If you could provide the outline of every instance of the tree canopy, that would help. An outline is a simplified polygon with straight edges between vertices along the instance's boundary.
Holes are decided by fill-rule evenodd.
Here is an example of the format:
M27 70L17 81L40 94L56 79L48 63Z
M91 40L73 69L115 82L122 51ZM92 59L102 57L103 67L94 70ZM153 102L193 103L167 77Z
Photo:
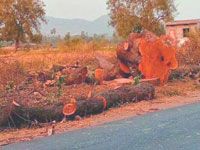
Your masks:
M33 38L34 34L39 34L40 32L40 25L42 21L45 22L45 13L44 6L45 6L43 2L39 0L1 0L0 3L0 38L1 40L10 41L15 41L16 50L18 48L19 44L20 41L24 42L28 39L30 40Z
M110 13L111 20L110 23L116 30L119 36L125 38L132 32L140 32L144 29L150 30L158 35L161 35L164 31L164 21L169 21L173 20L175 15L176 9L174 2L174 0L108 0L107 4L109 9Z

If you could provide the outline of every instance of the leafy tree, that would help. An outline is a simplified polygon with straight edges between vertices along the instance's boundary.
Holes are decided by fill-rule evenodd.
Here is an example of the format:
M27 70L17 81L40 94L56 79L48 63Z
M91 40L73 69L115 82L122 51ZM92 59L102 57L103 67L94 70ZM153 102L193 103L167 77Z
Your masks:
M35 34L31 36L30 39L31 42L39 44L42 43L43 36L41 35L43 34Z
M107 41L106 36L105 34L101 34L101 35L94 34L93 37L93 41L99 42L103 42Z
M56 28L52 28L54 29L51 29L50 33L52 34L50 35L55 35L56 33Z
M108 0L107 4L109 9L110 13L111 20L110 23L116 30L119 36L125 38L129 35L130 32L140 32L144 29L150 30L158 35L161 35L164 31L164 21L170 21L174 19L175 14L176 10L174 2L174 0Z
M86 37L86 33L83 31L81 31L81 35L80 35L83 40L84 40L88 37Z
M76 36L72 38L71 41L72 44L76 44L83 43L83 39L80 37L76 37Z
M71 38L70 32L69 32L65 35L64 39L65 43L69 43Z
M98 40L98 35L95 33L93 36L93 40L96 41Z
M120 39L116 32L114 32L112 36L112 38L111 42L115 43L119 43L120 41Z
M15 46L17 51L20 41L24 43L27 39L31 40L31 39L35 33L40 33L40 27L41 21L46 22L45 20L45 16L44 3L39 0L0 0L0 39L8 41L15 41Z

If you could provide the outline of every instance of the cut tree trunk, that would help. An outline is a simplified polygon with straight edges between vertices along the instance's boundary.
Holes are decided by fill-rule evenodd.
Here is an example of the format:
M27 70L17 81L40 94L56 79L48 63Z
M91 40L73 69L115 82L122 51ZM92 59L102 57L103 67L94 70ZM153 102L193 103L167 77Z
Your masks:
M154 34L146 30L145 29L144 33L139 34L131 33L127 41L124 41L119 44L117 48L117 57L119 61L120 65L120 70L125 74L120 74L124 77L128 77L131 76L135 77L141 74L147 79L156 78L160 78L160 82L162 83L166 83L170 74L170 71L175 69L178 67L178 63L176 59L176 51L170 39L168 36L158 37Z
M122 86L117 89L102 92L94 93L92 97L88 98L83 96L77 97L75 101L76 109L75 113L70 116L74 116L78 115L83 117L84 116L88 116L94 114L98 114L112 107L116 107L121 105L122 104L132 102L138 102L144 100L150 100L154 98L155 90L152 84L146 83L141 83L137 85L127 86ZM64 106L73 102L68 102L67 104L59 103L46 107L30 107L24 106L22 105L13 107L13 108L9 117L12 118L12 122L14 122L17 127L19 127L23 124L28 124L36 122L45 123L50 122L54 120L61 121L64 116L63 113L63 106ZM0 126L6 125L5 122L6 122L10 119L9 118L5 118L0 120ZM65 99L64 96L63 99Z
M45 85L50 86L55 86L56 81L63 75L64 77L65 75L65 84L67 85L78 84L83 83L86 79L88 71L87 67L75 66L67 66L57 65L53 65L51 71L47 72L42 72L38 74L37 79L39 81L45 83Z
M196 79L200 77L200 66L198 65L190 65L186 66L183 66L179 67L175 70L173 70L169 78L170 80L177 79L181 79L185 77L190 77L188 78Z
M66 74L66 85L78 84L83 83L86 79L88 71L87 67L82 67L80 68L69 70L66 69L66 71L62 71Z

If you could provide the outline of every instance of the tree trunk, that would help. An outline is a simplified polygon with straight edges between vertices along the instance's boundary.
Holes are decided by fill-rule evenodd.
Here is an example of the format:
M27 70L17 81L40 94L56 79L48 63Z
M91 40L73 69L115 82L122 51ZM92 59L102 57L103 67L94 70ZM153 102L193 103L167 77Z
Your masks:
M67 66L57 65L53 65L51 71L47 72L42 72L38 74L37 80L38 80L44 83L48 86L50 86L54 85L56 80L57 80L56 75L52 80L52 75L53 77L56 72L56 74L60 74L59 77L61 77L61 75L64 75L65 77L64 81L66 85L79 84L83 83L86 79L88 71L87 67L75 66Z
M131 86L123 86L116 89L102 92L94 93L92 97L89 97L91 98L81 96L76 98L76 102L74 103L76 106L76 110L72 113L70 117L72 117L78 115L83 117L84 116L88 116L94 114L98 114L112 107L117 107L121 105L121 104L133 102L133 103L138 102L144 100L150 100L154 98L155 90L153 86L151 84L147 83L142 83L137 85ZM63 113L63 106L66 106L62 103L57 103L47 107L30 107L24 106L22 105L13 107L10 117L12 118L12 122L14 122L17 127L19 127L23 124L25 124L33 122L37 120L37 122L44 123L49 122L54 120L61 121L64 116ZM0 126L6 125L5 123L10 119L8 118L3 117L0 121ZM65 105L73 103L69 102Z
M17 51L19 47L19 39L17 37L15 45L15 51Z

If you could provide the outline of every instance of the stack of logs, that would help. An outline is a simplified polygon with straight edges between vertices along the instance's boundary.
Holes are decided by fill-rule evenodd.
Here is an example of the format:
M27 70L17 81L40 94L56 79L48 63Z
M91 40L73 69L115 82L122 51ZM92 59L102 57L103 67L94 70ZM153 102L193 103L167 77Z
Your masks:
M137 102L143 100L150 100L154 98L155 93L155 89L151 84L147 83L142 83L137 85L130 85L122 86L116 89L102 92L93 93L92 96L87 97L85 96L78 97L69 101L67 99L65 104L61 103L55 103L50 106L44 107L30 107L14 102L10 105L5 106L0 108L0 113L3 114L9 110L9 114L0 116L0 126L7 125L8 121L12 122L18 127L23 124L31 124L37 122L43 123L50 122L55 120L60 122L64 116L64 114L68 116L74 116L78 115L82 117L100 113L112 107L116 107L124 103ZM64 99L66 98L62 97Z
M169 79L178 78L182 78L186 76L195 78L199 77L200 67L198 66L189 66L176 69L178 66L175 53L175 48L171 39L165 36L163 37L158 37L150 32L146 31L141 34L131 34L128 40L119 44L117 50L117 58L119 63L114 65L98 55L96 58L99 62L100 68L94 72L94 78L101 84L103 84L103 80L112 80L119 77L128 77L132 76L135 77L140 75L147 79L159 78L161 83L166 83ZM143 100L150 100L154 98L155 90L151 84L147 83L141 83L137 85L128 85L122 86L116 89L107 91L94 93L89 96L81 96L69 100L63 97L65 104L61 103L55 103L44 108L42 107L29 107L11 100L8 104L0 105L0 127L8 124L8 122L13 122L16 126L20 126L22 124L31 124L37 122L44 123L54 121L61 121L64 115L72 117L78 115L81 117L99 113L112 107L118 106L124 103L135 102ZM78 62L75 66L70 66L54 65L50 71L40 73L36 75L30 75L27 80L27 83L34 82L33 78L41 82L46 86L55 86L59 80L60 83L64 80L65 85L78 84L88 81L89 83L94 81L88 75L88 69L84 66L80 66Z
M37 77L39 81L43 82L45 85L50 86L55 85L56 81L62 76L64 76L66 85L77 84L84 82L91 83L95 83L97 80L99 84L103 84L103 80L112 80L118 78L126 78L131 77L133 78L139 76L146 79L152 79L159 78L161 83L167 83L168 79L172 77L171 72L178 68L178 62L176 58L176 48L174 43L172 39L167 36L163 36L159 37L152 33L148 31L143 31L145 32L139 34L131 33L128 40L122 42L118 45L116 53L117 53L117 57L118 63L114 64L111 63L104 58L100 56L95 56L99 63L99 67L90 75L87 67L79 65L79 63L73 66L54 65L51 70L44 73L39 73L38 77Z
M130 34L128 41L125 41L120 44L119 45L117 51L117 56L119 60L120 65L120 69L128 76L132 75L134 77L140 74L144 76L145 79L159 78L161 83L166 83L172 70L176 69L178 67L178 63L176 59L176 50L172 40L166 36L160 37L158 37L152 33L148 31L143 32L145 33L140 34L136 34L134 33Z

